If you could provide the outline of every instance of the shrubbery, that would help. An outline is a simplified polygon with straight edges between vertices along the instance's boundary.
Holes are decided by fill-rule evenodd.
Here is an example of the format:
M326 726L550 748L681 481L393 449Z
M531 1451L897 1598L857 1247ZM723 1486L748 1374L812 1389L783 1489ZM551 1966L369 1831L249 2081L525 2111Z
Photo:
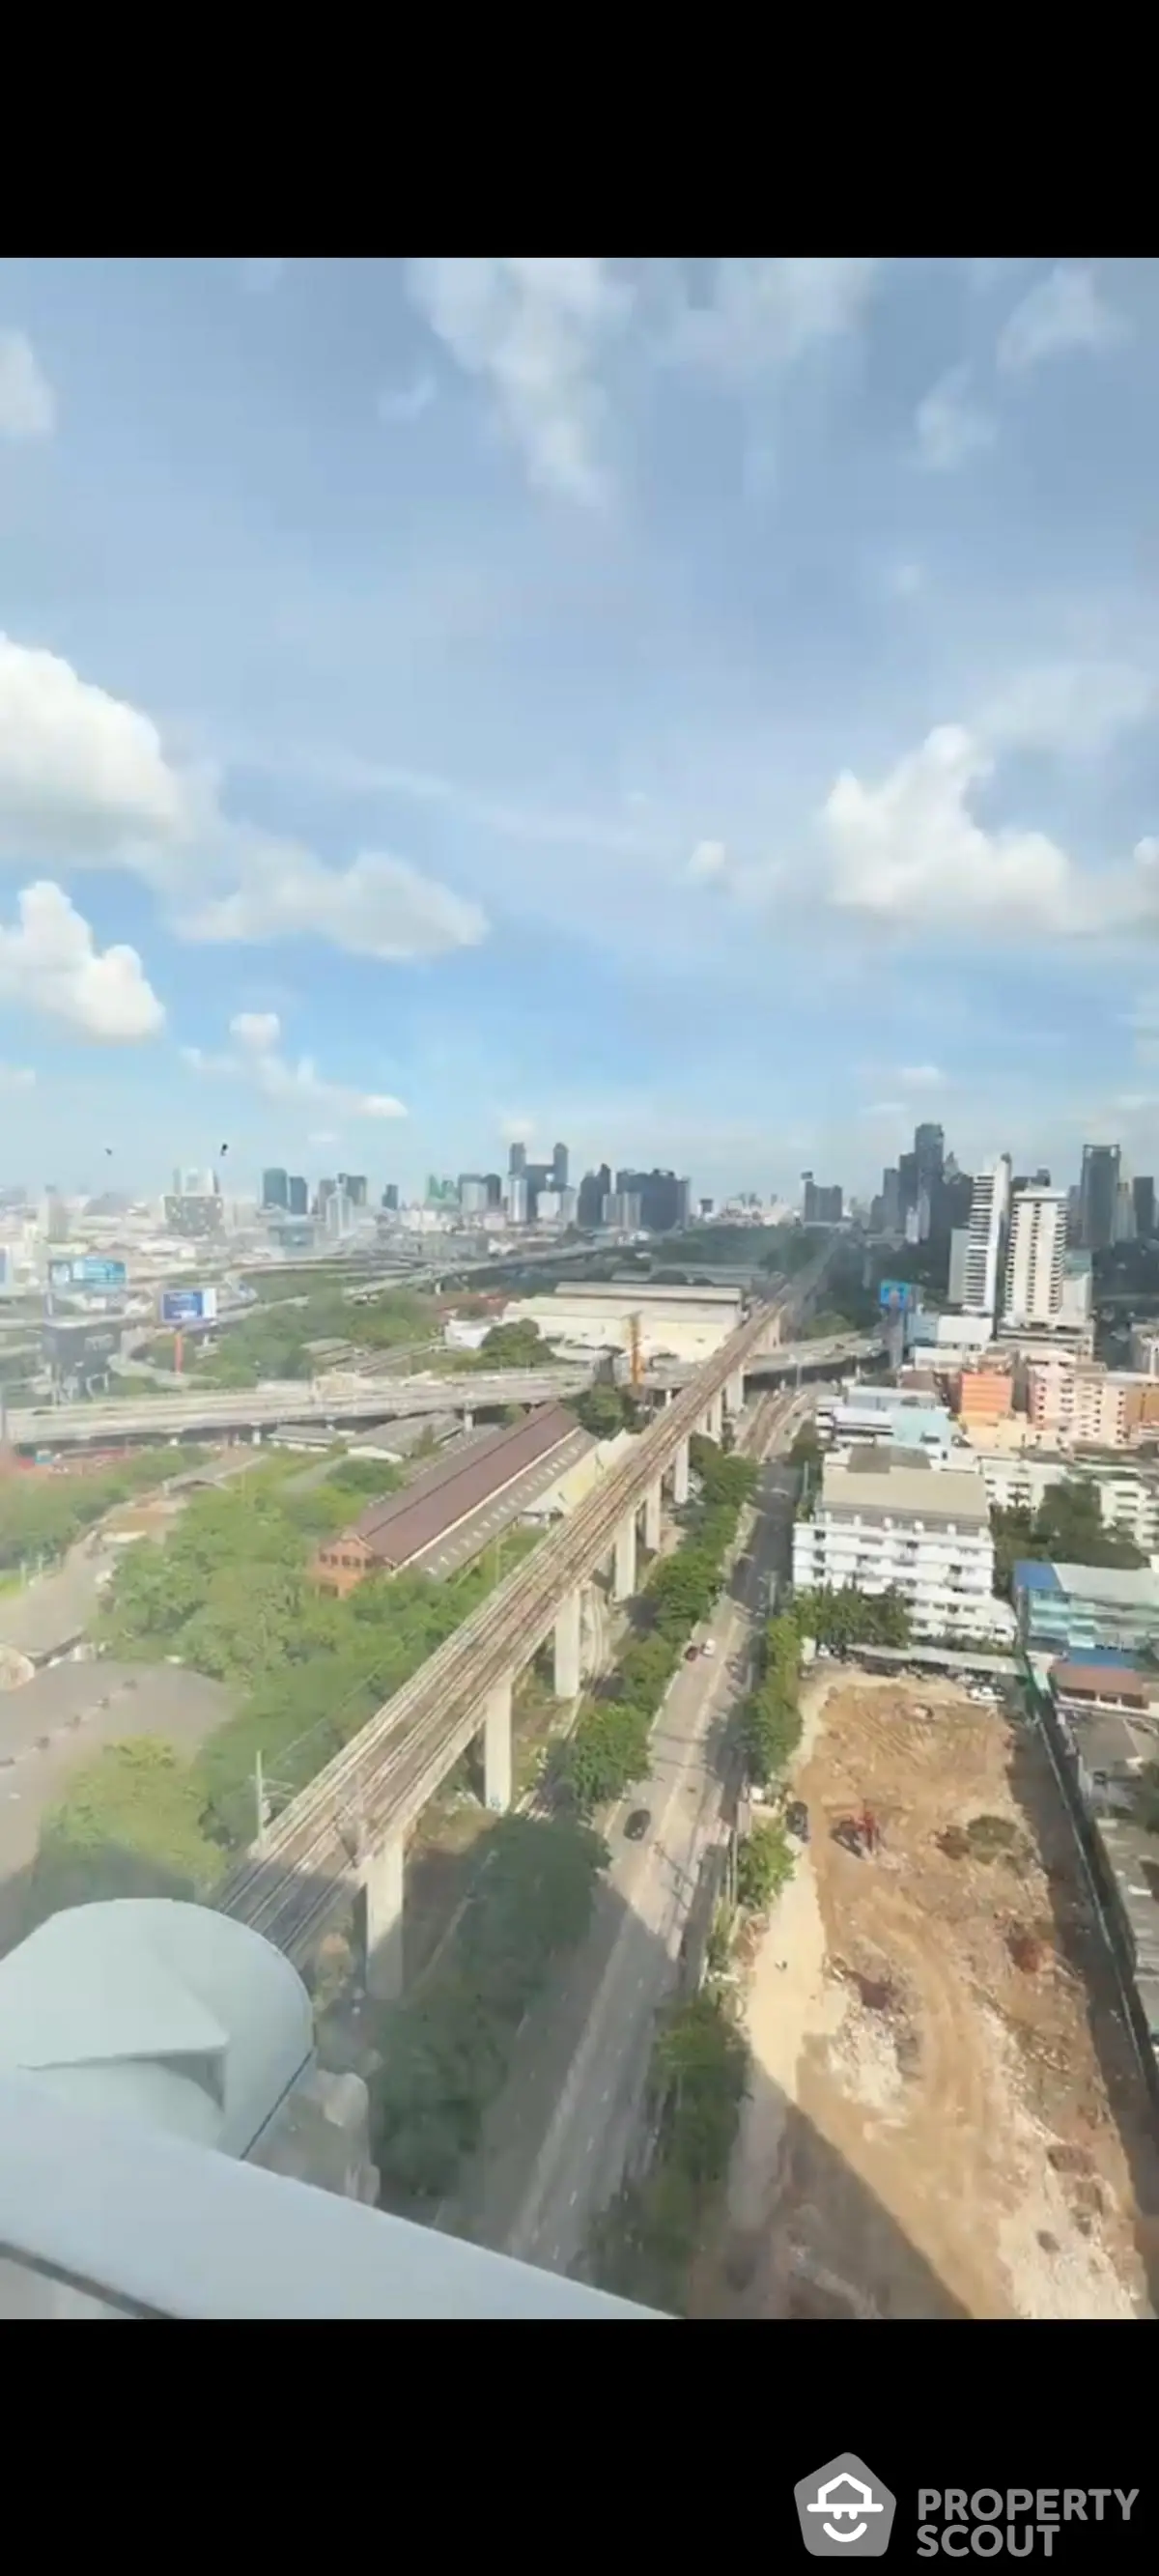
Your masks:
M650 2089L661 2120L655 2160L643 2182L627 2186L595 2223L588 2266L600 2286L658 2309L679 2312L684 2302L689 2266L704 2236L715 2195L727 2172L746 2088L749 2059L744 2039L716 1990L709 1988L672 2009L657 2039L650 2068Z

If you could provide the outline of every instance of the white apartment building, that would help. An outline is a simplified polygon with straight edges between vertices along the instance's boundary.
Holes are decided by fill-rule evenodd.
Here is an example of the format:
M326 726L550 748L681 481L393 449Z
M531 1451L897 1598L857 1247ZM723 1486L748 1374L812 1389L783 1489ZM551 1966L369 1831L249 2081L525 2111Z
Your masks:
M1066 1193L1038 1186L1021 1189L1014 1197L1005 1280L1004 1322L1013 1328L1048 1327L1062 1314L1066 1239Z
M1041 1451L1012 1452L975 1443L973 1452L983 1476L990 1505L998 1509L1036 1512L1051 1487L1081 1479L1095 1486L1102 1522L1107 1529L1128 1539L1148 1555L1159 1551L1159 1479L1131 1467L1090 1462Z
M1108 1370L1099 1362L1056 1358L1028 1362L1025 1372L1027 1418L1035 1434L1051 1436L1064 1444L1083 1443L1105 1448L1125 1447L1139 1418L1144 1381L1133 1372Z
M1143 1322L1132 1326L1130 1337L1130 1354L1132 1370L1150 1379L1159 1378L1159 1326L1152 1322Z
M1007 1154L994 1158L974 1179L964 1266L963 1310L969 1314L994 1316L998 1310L1003 1247L1009 1215L1011 1164Z
M873 1595L896 1589L908 1607L914 1638L958 1635L965 1639L1008 1633L1009 1615L993 1595L994 1555L985 1482L980 1467L941 1467L918 1455L867 1450L853 1453L846 1461L826 1459L813 1517L797 1521L793 1533L793 1581L796 1589L853 1587Z

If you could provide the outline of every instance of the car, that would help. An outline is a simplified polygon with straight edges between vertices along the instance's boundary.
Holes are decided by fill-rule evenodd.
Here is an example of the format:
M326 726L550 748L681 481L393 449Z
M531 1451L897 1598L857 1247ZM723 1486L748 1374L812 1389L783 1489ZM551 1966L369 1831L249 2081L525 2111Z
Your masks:
M810 1831L808 1808L803 1801L795 1800L788 1804L785 1821L787 1830L798 1840L805 1844L809 1841Z
M716 1647L715 1643L712 1639L708 1639L704 1643L701 1649L703 1656L710 1659L714 1657L716 1653Z
M651 1812L643 1808L634 1810L628 1817L624 1829L626 1838L634 1842L643 1841L651 1824Z

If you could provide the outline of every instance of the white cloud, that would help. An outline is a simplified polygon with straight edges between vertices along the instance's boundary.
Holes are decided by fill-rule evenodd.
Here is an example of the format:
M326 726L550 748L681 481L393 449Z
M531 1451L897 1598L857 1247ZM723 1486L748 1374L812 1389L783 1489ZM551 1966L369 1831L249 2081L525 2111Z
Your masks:
M27 337L19 331L0 330L0 436L15 441L33 440L51 436L56 426L56 406L53 390Z
M338 1143L339 1139L337 1131L329 1129L310 1130L307 1140L312 1146L325 1147L332 1146Z
M995 421L971 397L969 368L962 365L951 368L936 382L918 406L915 423L918 462L931 472L953 472L994 446L997 433Z
M1159 687L1154 674L1129 663L1075 659L1033 667L1013 676L982 711L978 730L997 746L1011 745L1088 756L1104 752L1119 735L1144 721L1159 704Z
M19 921L12 929L0 927L0 994L62 1021L90 1038L110 1043L135 1041L155 1035L164 1024L165 1010L148 983L138 953L128 945L115 945L102 952L96 950L92 930L57 884L42 881L24 890L18 898Z
M927 1063L914 1066L905 1066L898 1068L897 1081L909 1091L927 1091L943 1087L947 1079L945 1073L935 1064Z
M504 1141L510 1143L522 1142L526 1144L536 1132L535 1122L527 1112L518 1111L507 1113L500 1118L500 1133Z
M181 780L165 759L157 728L138 710L79 678L69 662L46 650L22 646L0 633L0 852L26 859L31 848L39 846L75 863L106 863L118 850L180 838L190 828L190 808Z
M882 264L878 259L774 259L728 258L717 261L709 299L694 304L681 273L676 273L670 311L657 353L664 361L735 384L752 380L770 369L795 362L814 346L843 337L857 326L879 281Z
M393 1096L369 1093L323 1079L311 1057L289 1062L278 1051L282 1030L276 1013L240 1014L230 1019L230 1034L236 1044L233 1052L211 1053L191 1045L181 1048L183 1058L194 1071L208 1076L251 1080L265 1097L276 1101L324 1110L350 1120L393 1120L407 1117L405 1105ZM335 1141L329 1132L310 1141Z
M258 293L268 292L280 283L287 265L285 259L247 259L240 262L241 282L247 291Z
M431 408L436 399L437 389L434 378L429 374L421 374L408 385L391 390L384 390L379 395L377 405L378 416L385 425L413 425Z
M1101 299L1092 270L1058 266L1032 287L1007 320L997 345L998 367L1009 373L1026 372L1047 359L1081 349L1093 353L1112 349L1133 335L1130 321Z
M15 1067L0 1065L0 1093L11 1093L28 1090L36 1086L36 1073L30 1068Z
M973 292L982 295L990 293L998 286L1009 281L1021 273L1028 264L1023 258L993 258L967 259L959 263Z
M869 787L847 771L837 780L823 808L822 825L832 858L831 900L837 905L901 927L941 926L966 928L1020 921L1041 932L1077 927L1077 907L1072 869L1066 854L1042 833L1014 828L987 830L970 813L969 796L990 777L994 763L978 739L959 726L935 728L918 751L903 758L878 786Z
M409 292L430 326L461 369L484 385L534 484L585 506L602 502L609 488L600 450L607 406L598 374L607 344L629 310L631 294L600 259L434 259L411 260L408 271Z
M255 943L305 935L324 938L342 950L391 962L408 961L482 943L489 927L482 909L400 859L377 853L362 854L344 869L327 869L303 847L237 834L233 849L238 885L179 918L181 934L194 941Z
M926 576L921 565L913 561L902 561L890 569L886 577L887 587L892 596L901 600L912 600L922 595L926 586Z
M897 1121L907 1114L905 1103L899 1100L882 1100L871 1102L862 1106L857 1114L866 1119L889 1121Z
M728 860L726 846L720 841L704 840L696 845L687 863L686 875L695 882L705 882L721 878L727 870Z

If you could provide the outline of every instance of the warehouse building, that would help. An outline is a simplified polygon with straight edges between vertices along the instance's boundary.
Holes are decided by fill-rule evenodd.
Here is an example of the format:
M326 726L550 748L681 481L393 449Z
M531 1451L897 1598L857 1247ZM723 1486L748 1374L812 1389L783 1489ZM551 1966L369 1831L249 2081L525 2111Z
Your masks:
M742 1321L742 1292L720 1287L665 1286L642 1280L605 1283L571 1282L550 1294L516 1300L505 1309L504 1323L533 1322L544 1341L562 1352L582 1354L603 1350L630 1351L635 1329L645 1361L662 1356L693 1362L711 1357Z
M349 1528L332 1536L317 1550L311 1571L321 1590L343 1598L370 1575L412 1570L445 1576L457 1571L517 1517L529 1498L557 1481L566 1468L596 1444L563 1406L556 1404L540 1408L513 1427L479 1431L456 1445L402 1489L369 1506Z

